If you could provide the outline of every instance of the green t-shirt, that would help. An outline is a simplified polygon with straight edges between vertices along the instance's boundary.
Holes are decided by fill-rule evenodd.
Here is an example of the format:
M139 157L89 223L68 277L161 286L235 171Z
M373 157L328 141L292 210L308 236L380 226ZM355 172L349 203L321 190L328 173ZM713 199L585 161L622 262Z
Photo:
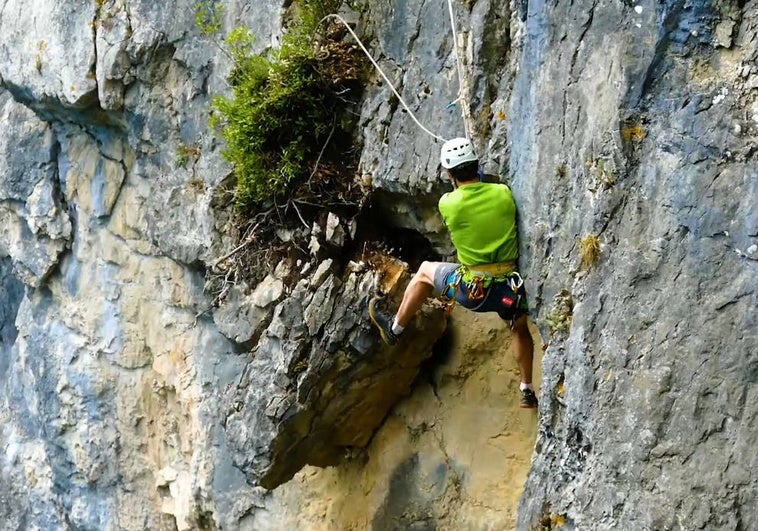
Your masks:
M440 198L438 207L444 221L450 232L452 241L457 251L458 261L464 265L489 264L516 260L518 256L518 247L516 217L516 206L510 189L505 184L475 183L462 186L451 192L445 194Z

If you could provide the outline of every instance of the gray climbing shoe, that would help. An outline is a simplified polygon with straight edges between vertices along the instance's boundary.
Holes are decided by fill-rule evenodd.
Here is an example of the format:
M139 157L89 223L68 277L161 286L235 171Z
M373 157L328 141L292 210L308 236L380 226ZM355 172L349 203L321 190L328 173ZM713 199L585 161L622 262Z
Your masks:
M377 297L373 297L369 303L369 315L373 323L379 331L382 339L387 345L392 346L396 345L399 339L398 335L394 334L392 331L393 317L379 308L378 304L381 299Z

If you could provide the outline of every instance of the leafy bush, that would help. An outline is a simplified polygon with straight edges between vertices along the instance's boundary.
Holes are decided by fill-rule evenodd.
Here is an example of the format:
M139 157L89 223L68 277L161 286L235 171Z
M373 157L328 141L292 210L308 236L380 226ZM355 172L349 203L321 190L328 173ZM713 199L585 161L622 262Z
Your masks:
M233 92L231 97L215 96L213 104L216 111L212 123L220 128L226 143L225 158L232 163L237 181L236 196L237 206L243 211L286 194L297 183L308 179L327 139L337 124L336 116L338 100L335 96L335 79L319 71L320 62L312 42L314 33L322 17L338 7L341 2L330 0L304 0L294 5L294 15L280 48L263 57L250 53L254 39L248 29L238 28L227 37L226 45L235 65L229 79Z

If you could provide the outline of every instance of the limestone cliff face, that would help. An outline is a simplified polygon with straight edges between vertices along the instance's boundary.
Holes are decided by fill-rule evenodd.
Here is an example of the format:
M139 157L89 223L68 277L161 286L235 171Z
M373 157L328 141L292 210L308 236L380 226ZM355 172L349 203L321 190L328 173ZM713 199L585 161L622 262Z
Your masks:
M532 467L520 505L518 529L561 524L568 529L747 529L756 517L755 455L749 449L756 432L755 390L758 342L755 311L758 246L756 219L758 111L758 2L527 2L473 2L463 25L474 30L465 36L474 90L470 95L487 168L511 184L520 207L522 264L536 308L535 316L549 345L545 353L540 426ZM391 24L377 24L378 45L385 54L406 69L401 83L443 135L457 130L425 96L427 84L438 99L451 92L449 45L428 20L440 20L429 2L396 4ZM392 108L376 96L364 155L371 153L388 190L412 186L422 208L409 208L398 200L397 219L420 230L434 231L424 213L424 192L433 189L434 162L432 141L416 133L408 120L385 118ZM598 237L598 263L582 265L581 239ZM444 50L436 62L427 60L429 50ZM388 13L389 6L375 6L373 13Z
M381 348L365 317L365 300L380 284L396 298L405 278L395 265L379 276L369 265L339 255L339 245L355 228L332 214L307 231L324 248L307 263L283 263L258 286L236 285L218 309L204 288L206 271L233 246L223 201L229 169L207 124L211 94L224 93L230 65L214 44L198 34L191 4L134 0L1 1L0 6L0 441L0 521L2 529L391 529L564 527L568 529L748 529L758 516L755 470L757 352L756 321L758 78L758 3L754 1L456 1L477 143L487 170L511 184L520 207L522 265L546 349L537 442L516 525L513 510L530 459L533 418L513 414L515 382L505 331L490 321L454 313L451 330L464 332L447 356L432 348L445 323L432 307L416 322L421 340L405 344L402 356ZM362 4L357 27L423 123L445 137L464 134L459 114L446 108L458 91L445 2L370 0ZM445 185L437 176L438 143L420 132L377 80L368 87L360 115L361 175L370 178L386 221L426 236L442 255L451 249L434 206ZM225 31L243 23L253 28L260 50L278 41L285 1L222 2ZM600 250L597 262L581 266L580 239L597 236Z
M215 189L227 175L207 128L209 94L223 89L226 65L217 63L215 49L196 35L193 12L185 5L148 2L10 2L0 5L0 42L3 128L0 137L0 195L2 283L2 433L3 458L0 519L3 529L128 529L197 528L220 514L219 524L236 521L250 491L241 474L232 468L220 427L221 391L237 377L244 366L239 347L202 314L210 302L203 290L202 264L216 258L228 244L219 228L224 215L210 207ZM227 16L259 29L262 48L279 27L276 2L254 13L241 4L227 3ZM188 151L198 156L180 165L179 154Z
M545 357L540 430L532 470L520 508L520 527L532 526L542 514L564 515L569 529L748 529L754 525L758 484L755 453L749 450L756 432L756 383L758 363L756 304L758 221L754 207L758 190L756 143L758 139L758 2L637 2L633 3L575 2L571 5L529 2L519 74L514 89L510 138L512 149L510 169L528 237L522 247L542 317L550 314L561 291L567 290L574 303L571 326L552 335ZM601 245L598 263L582 272L579 239L596 234Z

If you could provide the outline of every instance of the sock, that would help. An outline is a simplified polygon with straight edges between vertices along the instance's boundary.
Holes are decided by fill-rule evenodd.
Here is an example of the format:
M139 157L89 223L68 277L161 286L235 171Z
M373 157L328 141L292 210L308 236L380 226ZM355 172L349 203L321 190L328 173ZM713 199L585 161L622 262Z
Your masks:
M523 391L527 389L534 391L531 383L520 382L520 390Z
M393 321L391 329L393 334L394 334L398 337L404 331L404 327L403 327L398 324L397 317L395 317Z

